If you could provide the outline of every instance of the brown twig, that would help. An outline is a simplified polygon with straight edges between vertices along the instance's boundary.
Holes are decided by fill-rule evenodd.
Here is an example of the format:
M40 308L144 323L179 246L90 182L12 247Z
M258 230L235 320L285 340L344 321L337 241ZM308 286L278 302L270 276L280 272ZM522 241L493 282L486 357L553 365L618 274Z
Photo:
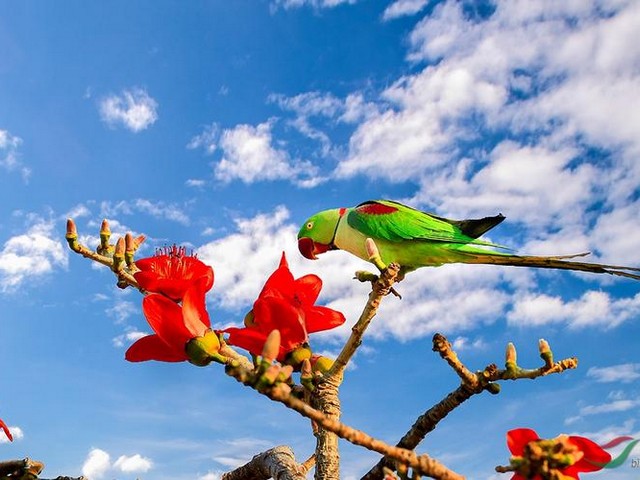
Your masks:
M578 363L576 358L565 359L558 362L553 362L551 352L548 345L544 340L540 341L541 356L545 361L545 365L536 369L520 369L515 362L515 347L510 344L507 349L507 368L501 370L494 364L489 365L483 370L476 373L471 372L459 359L448 340L443 335L436 333L433 338L433 349L448 363L461 379L461 385L443 399L420 416L409 430L395 446L411 450L415 449L428 433L434 430L438 423L452 411L474 395L487 390L491 393L499 393L499 384L494 383L499 380L514 380L522 378L531 379L576 368ZM372 480L382 478L384 469L393 467L392 459L384 458L363 476L361 480Z
M275 480L305 480L308 469L305 464L298 464L295 460L294 454L290 447L286 446L278 446L255 456L248 463L222 475L221 480L265 480L272 478Z
M352 333L329 371L324 377L330 377L341 378L348 363L362 342L362 338L371 321L376 314L381 301L391 290L400 270L400 266L396 264L390 264L387 268L382 271L378 279L372 282L372 289L362 313L356 323L352 328Z

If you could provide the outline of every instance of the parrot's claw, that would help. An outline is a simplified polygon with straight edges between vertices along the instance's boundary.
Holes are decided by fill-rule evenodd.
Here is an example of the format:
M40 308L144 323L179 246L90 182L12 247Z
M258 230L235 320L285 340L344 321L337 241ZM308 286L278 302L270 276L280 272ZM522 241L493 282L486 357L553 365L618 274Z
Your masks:
M372 284L379 280L379 276L373 273L366 271L359 270L355 272L354 279L364 283L365 282L371 282ZM391 293L398 298L402 299L402 297L393 287L389 289L389 293Z

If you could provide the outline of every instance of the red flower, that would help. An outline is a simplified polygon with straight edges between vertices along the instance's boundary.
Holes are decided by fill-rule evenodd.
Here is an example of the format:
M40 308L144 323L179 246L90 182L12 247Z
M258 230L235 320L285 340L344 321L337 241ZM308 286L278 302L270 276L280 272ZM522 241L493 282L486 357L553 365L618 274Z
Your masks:
M203 276L192 282L191 286L183 293L182 306L166 296L156 293L149 294L143 300L143 311L146 318L155 333L139 339L127 350L125 357L128 361L135 362L154 360L169 362L191 361L198 364L192 356L188 355L187 346L192 340L201 337L205 337L207 341L213 343L212 355L216 354L215 344L218 337L210 329L210 320L205 305L205 295L209 279Z
M2 429L7 437L10 441L13 441L13 437L8 427L2 419L0 419L0 429Z
M512 465L516 464L520 466L510 480L525 480L530 479L539 480L543 478L535 468L541 459L540 452L548 455L544 458L546 464L553 467L568 478L579 479L579 473L599 471L611 460L611 456L598 445L587 438L579 436L566 436L562 435L553 440L541 440L534 430L523 428L511 430L507 433L507 444L512 456ZM570 466L566 464L567 453L574 459ZM542 449L531 448L536 445ZM523 469L527 472L523 475ZM564 446L564 449L558 448Z
M136 265L140 270L133 275L142 289L148 292L162 294L176 301L181 301L186 292L195 281L204 278L203 288L205 293L212 288L214 279L213 269L201 261L194 255L187 255L185 247L178 247L174 245L158 251L155 256L141 259L136 261Z
M308 334L334 328L344 323L345 319L343 314L327 307L314 305L322 287L322 280L316 275L309 274L295 280L289 269L285 254L283 252L279 266L266 282L245 322L246 328L231 327L223 330L230 334L228 343L245 349L255 355L259 355L269 333L277 328L281 334L281 346L277 361L283 361L288 353L308 342Z

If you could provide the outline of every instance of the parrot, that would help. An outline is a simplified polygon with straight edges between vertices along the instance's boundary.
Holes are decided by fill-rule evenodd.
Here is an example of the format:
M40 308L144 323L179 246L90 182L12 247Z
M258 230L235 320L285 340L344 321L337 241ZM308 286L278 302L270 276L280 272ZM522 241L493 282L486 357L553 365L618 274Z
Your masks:
M370 200L350 208L338 208L321 211L305 221L298 232L298 249L304 257L314 260L321 254L333 250L343 250L379 266L366 244L372 240L377 248L376 259L384 265L395 263L400 266L399 280L407 273L426 266L439 266L452 263L485 264L571 270L615 275L640 280L640 268L590 263L571 260L588 254L553 256L526 256L509 253L509 248L478 238L506 219L502 214L477 219L453 220L422 211L391 200Z

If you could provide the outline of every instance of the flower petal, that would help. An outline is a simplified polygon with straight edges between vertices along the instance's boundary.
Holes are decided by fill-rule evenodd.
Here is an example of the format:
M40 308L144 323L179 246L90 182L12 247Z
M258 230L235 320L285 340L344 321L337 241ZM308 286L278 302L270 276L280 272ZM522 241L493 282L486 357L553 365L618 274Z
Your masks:
M133 344L129 348L125 354L125 360L132 362L139 362L151 360L170 362L178 362L187 360L186 353L176 350L162 341L158 335L149 335L139 339Z
M306 310L305 315L305 324L308 334L312 333L336 328L344 323L346 319L342 313L324 306L316 306Z
M512 455L521 456L524 454L524 447L531 441L539 440L539 436L534 430L526 428L517 428L519 429L514 429L507 432L507 445Z
M158 336L168 345L174 346L177 349L183 348L190 339L195 337L184 324L182 308L172 300L160 294L149 294L143 300L143 311L148 322Z
M257 356L261 354L267 335L262 332L252 328L243 328L231 327L223 330L223 332L230 334L227 340L226 340L228 344L240 347Z
M578 447L585 455L577 462L563 471L563 473L570 475L569 471L582 472L591 472L600 470L608 463L611 461L611 455L590 439L579 436L569 436L569 441Z
M283 252L279 266L270 276L265 283L261 292L260 297L267 293L268 290L277 290L283 295L290 297L292 297L294 293L294 286L295 284L293 276L288 267L288 262L287 264L285 253Z
M203 336L206 330L210 328L210 320L209 315L206 309L205 290L207 279L203 277L193 284L186 292L183 299L182 310L183 323L192 336L192 337Z
M312 306L316 301L320 293L322 286L322 280L317 275L309 274L295 280L296 295L297 295L303 306Z
M281 334L281 345L284 350L290 351L308 340L307 332L304 326L304 317L301 309L293 307L290 302L285 299L276 297L266 297L257 300L254 304L254 321L259 330L267 335L273 330L278 329Z

